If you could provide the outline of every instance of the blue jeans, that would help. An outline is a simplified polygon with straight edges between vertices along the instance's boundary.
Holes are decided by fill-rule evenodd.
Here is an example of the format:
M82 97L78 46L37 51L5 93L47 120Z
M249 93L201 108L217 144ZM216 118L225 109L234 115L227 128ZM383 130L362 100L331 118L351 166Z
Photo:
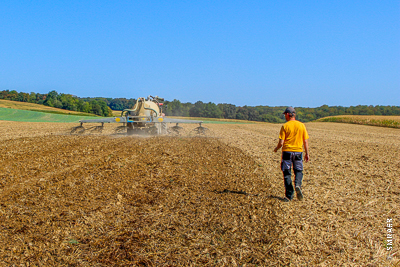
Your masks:
M281 169L283 173L284 178L285 192L285 196L289 199L293 199L294 193L294 189L292 184L291 173L292 163L295 176L295 186L301 188L303 175L303 167L302 152L293 152L283 151L282 154Z

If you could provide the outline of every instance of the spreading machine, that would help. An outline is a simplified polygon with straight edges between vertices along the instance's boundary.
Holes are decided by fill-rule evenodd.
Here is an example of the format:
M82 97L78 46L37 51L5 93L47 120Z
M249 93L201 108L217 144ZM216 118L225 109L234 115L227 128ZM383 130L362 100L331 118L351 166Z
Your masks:
M71 129L71 133L81 134L87 130L98 132L102 131L104 127L104 123L120 123L123 125L116 128L116 132L125 132L129 135L137 134L140 135L158 135L167 134L180 135L180 132L183 128L178 123L192 123L200 125L191 131L196 135L207 135L208 129L202 126L202 121L181 119L166 118L162 110L164 98L149 96L146 99L142 97L137 99L136 103L132 109L124 109L119 117L113 117L97 119L80 120L80 125ZM100 123L100 125L91 127L86 129L82 126L86 123ZM168 123L174 123L175 125L169 128L168 127Z

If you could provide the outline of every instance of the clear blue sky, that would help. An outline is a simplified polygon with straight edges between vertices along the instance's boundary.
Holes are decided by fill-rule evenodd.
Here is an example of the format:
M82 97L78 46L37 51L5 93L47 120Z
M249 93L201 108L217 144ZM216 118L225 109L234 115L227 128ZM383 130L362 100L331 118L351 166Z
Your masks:
M255 106L255 105L316 107L324 104L348 106L353 105L400 105L400 1L381 0L377 1L265 1L217 1L74 1L36 1L0 0L0 90L11 90L46 93L52 90L84 97L91 96L135 98L150 95L158 95L169 100L177 99L193 103L197 101Z

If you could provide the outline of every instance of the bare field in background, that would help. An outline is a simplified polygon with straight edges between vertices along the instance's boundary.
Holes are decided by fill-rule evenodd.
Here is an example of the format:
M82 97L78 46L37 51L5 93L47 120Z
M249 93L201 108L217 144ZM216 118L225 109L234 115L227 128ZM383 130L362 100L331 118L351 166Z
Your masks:
M112 110L112 113L114 117L118 117L121 116L122 111L116 110Z
M182 265L219 266L389 266L399 264L400 183L398 176L400 169L400 131L396 129L337 123L306 123L310 138L311 162L305 164L303 188L304 200L285 203L280 200L284 195L283 177L279 169L280 153L273 153L281 124L207 124L215 138L158 137L145 138L110 134L115 125L107 124L104 133L73 136L68 134L71 124L55 123L19 123L0 121L1 158L0 175L0 262L17 265L26 263L65 266L136 266L177 266ZM395 239L390 254L386 249L386 219L392 219ZM197 125L183 125L188 131Z
M206 122L208 121L225 122L233 123L237 122L242 123L264 123L262 122L251 121L245 120L228 119L214 118L207 118L193 117L189 117L171 116L165 116L169 118L179 119L198 120ZM113 110L113 116L117 117L121 116L122 111Z

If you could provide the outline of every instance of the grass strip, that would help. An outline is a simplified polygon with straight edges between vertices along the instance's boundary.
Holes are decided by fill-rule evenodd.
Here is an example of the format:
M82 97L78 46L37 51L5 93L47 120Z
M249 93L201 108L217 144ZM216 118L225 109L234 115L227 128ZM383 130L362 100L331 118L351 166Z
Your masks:
M37 111L22 110L7 108L0 108L0 120L12 121L35 122L67 122L76 123L80 121L78 120L85 119L93 119L93 116L84 116L56 114L47 112Z

